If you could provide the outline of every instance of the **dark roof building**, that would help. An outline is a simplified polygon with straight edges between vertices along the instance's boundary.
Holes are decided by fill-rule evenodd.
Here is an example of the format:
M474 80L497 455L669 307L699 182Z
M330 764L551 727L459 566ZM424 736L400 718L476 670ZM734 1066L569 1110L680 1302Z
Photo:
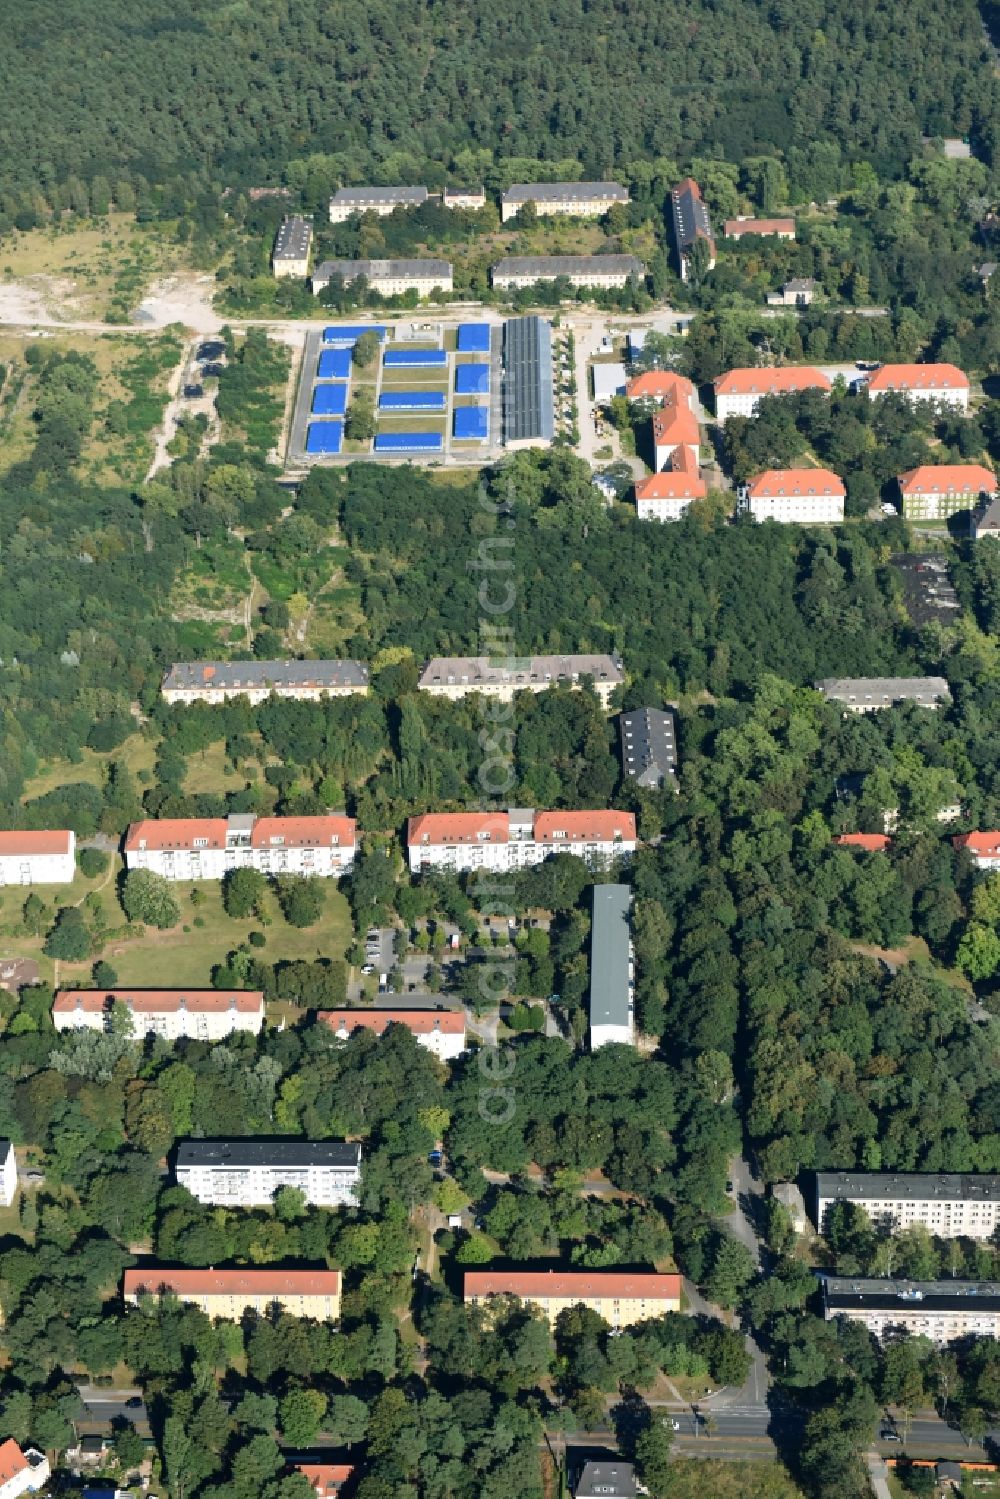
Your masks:
M637 1492L634 1470L631 1464L616 1459L607 1461L586 1461L580 1470L574 1490L574 1499L633 1499Z
M597 254L593 255L553 255L504 257L491 268L492 286L501 289L532 286L537 282L566 278L574 287L590 287L613 288L625 286L629 280L645 277L646 267L636 256L625 254Z
M369 678L367 665L355 660L290 660L284 661L187 662L174 664L165 674L161 687L162 696L169 703L202 700L211 702L242 694L259 699L271 694L307 699L330 695L343 695L368 692Z
M901 1332L926 1337L939 1347L969 1335L995 1337L1000 1329L1000 1283L959 1280L946 1280L923 1282L877 1278L823 1276L824 1313L828 1321L841 1316L861 1323L878 1338L893 1338Z
M949 702L951 695L947 680L939 676L869 678L829 678L816 681L815 686L827 700L841 703L848 712L871 712L890 707L905 701L912 701L923 707L936 708L940 702Z
M674 716L670 711L651 708L642 708L620 714L619 724L623 773L643 787L660 787L666 780L675 778L677 763Z
M428 199L426 186L363 186L338 189L331 198L329 208L331 222L342 222L353 215L371 211L383 216L392 212L397 207L418 208Z
M272 253L272 270L276 277L291 276L305 277L308 273L308 265L313 231L312 220L297 214L284 219L277 232Z
M551 329L548 321L538 315L506 320L504 324L502 402L504 443L509 446L551 442L554 435L553 384Z
M715 265L716 248L712 233L709 215L698 185L692 178L686 178L672 190L671 199L674 241L682 280L687 280L691 252L698 239L706 240L709 250L709 269Z
M318 294L337 276L347 285L363 277L374 292L388 296L401 294L415 288L420 295L427 295L435 288L451 292L453 285L453 269L451 263L438 258L415 258L411 259L340 259L323 261L315 270L312 277L312 290Z
M332 1140L311 1141L296 1139L261 1140L240 1138L221 1140L191 1140L183 1142L177 1148L177 1170L199 1167L239 1170L251 1168L304 1169L311 1167L356 1168L361 1161L361 1143Z

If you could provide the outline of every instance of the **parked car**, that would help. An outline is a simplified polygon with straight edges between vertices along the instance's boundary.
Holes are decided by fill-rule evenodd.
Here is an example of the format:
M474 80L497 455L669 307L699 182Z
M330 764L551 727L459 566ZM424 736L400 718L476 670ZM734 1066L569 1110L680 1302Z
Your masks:
M367 976L373 974L375 971L375 964L367 963L363 965L361 970L363 974Z
M204 393L202 384L192 383L183 386L182 394L185 399L198 399L202 397Z
M902 1441L901 1436L894 1429L888 1428L883 1428L880 1432L880 1440L889 1443L898 1443Z

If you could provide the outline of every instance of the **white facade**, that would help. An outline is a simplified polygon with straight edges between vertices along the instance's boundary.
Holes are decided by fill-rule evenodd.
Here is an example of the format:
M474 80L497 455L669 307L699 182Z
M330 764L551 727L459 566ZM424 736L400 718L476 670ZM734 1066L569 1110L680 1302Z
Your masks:
M442 195L442 206L450 210L466 210L477 211L486 207L486 195L482 189L475 190L469 189L445 189Z
M367 665L355 660L327 660L317 661L270 661L229 662L209 661L175 663L166 673L161 684L162 699L170 705L203 702L215 704L244 695L253 706L263 702L271 696L317 702L325 698L368 694L369 673Z
M637 257L621 254L598 254L590 256L549 256L505 257L493 266L490 273L492 286L498 289L516 289L534 286L538 282L564 278L575 288L619 289L625 287L631 280L645 275L645 265Z
M823 470L770 471L749 484L746 501L746 510L758 522L769 520L781 523L820 524L841 524L844 518L845 487L836 475Z
M894 394L901 396L912 405L930 401L951 407L956 410L967 411L969 402L969 381L964 373L952 365L887 364L880 367L866 383L869 399L877 399L883 395Z
M451 264L442 260L361 260L353 262L327 261L318 266L312 278L312 289L317 294L326 287L335 275L341 275L346 285L364 276L370 290L385 297L401 295L414 290L419 297L426 298L436 292L449 293L453 290L453 269Z
M949 1174L933 1174L846 1173L819 1173L817 1180L817 1226L822 1229L829 1209L839 1202L849 1202L864 1210L874 1225L890 1224L898 1231L919 1223L937 1238L966 1237L979 1240L988 1240L1000 1224L1000 1176Z
M576 217L602 217L614 203L626 204L629 200L628 190L615 182L598 183L550 183L516 184L503 193L501 199L501 220L505 223L514 218L527 201L533 202L538 216L562 215Z
M71 830L37 831L0 831L0 885L67 884L73 880L75 873L75 833Z
M237 991L127 990L63 990L56 995L52 1011L53 1027L60 1032L79 1029L103 1031L109 1027L113 1004L122 1003L131 1016L133 1037L139 1040L151 1033L167 1040L196 1039L210 1042L219 1041L236 1032L259 1034L263 1025L265 1012L264 997L260 991Z
M389 216L397 207L412 208L421 206L428 198L427 187L382 187L339 188L329 202L329 216L332 223L345 222L354 215L369 212L381 216Z
M0 1499L16 1499L24 1493L39 1491L50 1479L50 1468L47 1458L40 1452L33 1448L22 1449L12 1438L0 1443Z
M126 869L148 870L172 881L220 880L232 869L248 867L269 875L285 873L336 879L352 870L356 846L354 820L339 816L264 818L251 814L231 814L228 818L147 820L130 826L124 846Z
M0 1206L9 1207L13 1202L17 1186L17 1172L16 1159L13 1144L8 1140L0 1140Z
M476 871L507 872L537 865L553 854L564 852L575 854L593 867L605 868L636 853L637 838L634 814L610 811L539 813L529 809L512 809L503 813L428 814L408 820L408 860L411 874L440 869L459 873Z
M606 710L612 691L624 681L621 662L607 654L561 656L432 658L422 672L418 684L419 690L456 701L474 693L508 702L520 691L542 692L554 687L566 686L580 688L584 677L592 678L593 688Z
M191 1141L179 1146L175 1180L202 1203L223 1206L253 1207L270 1205L280 1187L292 1187L302 1192L309 1205L331 1208L357 1205L361 1152L360 1145L326 1142L236 1140L211 1142Z
M863 1324L878 1340L893 1339L902 1334L926 1337L939 1348L965 1337L997 1337L1000 1332L1000 1286L978 1282L958 1281L918 1282L830 1277L824 1281L825 1316L828 1321L841 1316Z
M732 416L751 416L755 414L758 404L764 397L794 394L813 389L829 395L832 388L829 380L821 371L808 367L784 367L780 368L741 369L732 371L715 381L715 402L718 421L723 422Z

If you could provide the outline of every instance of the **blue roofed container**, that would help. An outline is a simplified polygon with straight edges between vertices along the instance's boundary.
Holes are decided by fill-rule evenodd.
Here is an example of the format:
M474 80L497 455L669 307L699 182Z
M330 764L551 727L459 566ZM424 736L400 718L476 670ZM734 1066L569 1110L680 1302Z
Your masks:
M320 354L317 367L317 378L323 380L348 380L350 376L352 359L351 348L344 346L324 348Z
M485 442L489 437L488 409L483 405L455 409L454 415L453 432L455 440Z
M316 385L314 389L312 407L312 412L317 415L343 416L346 410L347 386L342 383Z
M458 352L465 353L488 353L490 349L490 335L491 331L489 323L464 323L458 327L457 344Z
M484 394L488 392L490 387L490 366L484 363L457 365L455 372L455 391L456 395L477 394Z
M410 349L401 348L388 350L383 355L384 368L429 367L444 367L447 363L447 354L444 350Z
M443 449L443 436L438 433L416 432L414 433L382 433L375 437L375 453L437 452Z
M381 412L417 410L438 412L446 409L446 397L444 393L427 391L394 392L384 392L380 395L378 405Z
M322 420L311 422L308 429L306 445L306 453L311 454L339 454L342 448L343 438L343 422L335 420Z
M373 332L378 336L380 341L385 341L386 329L385 325L331 325L324 328L323 341L325 345L341 345L352 346L363 333Z

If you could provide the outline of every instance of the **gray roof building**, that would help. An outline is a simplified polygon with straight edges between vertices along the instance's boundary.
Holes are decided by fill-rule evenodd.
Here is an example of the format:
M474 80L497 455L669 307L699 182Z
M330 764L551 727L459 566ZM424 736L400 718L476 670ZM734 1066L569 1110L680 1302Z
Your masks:
M634 1470L631 1464L617 1459L608 1461L586 1461L581 1468L574 1491L574 1499L633 1499L637 1492Z
M611 279L622 284L631 277L643 277L646 270L644 263L636 256L625 254L596 254L592 255L552 255L503 257L491 268L491 281L497 286L517 282L528 284L538 281L548 281L563 277L570 279L575 285L586 286Z
M818 1172L816 1179L818 1201L836 1200L855 1201L859 1200L884 1201L896 1200L994 1202L1000 1201L1000 1174L928 1173L870 1173L846 1172Z
M273 261L307 261L313 231L312 220L297 214L284 219L277 232L273 252Z
M983 1311L1000 1312L1000 1283L962 1280L946 1280L921 1282L893 1279L825 1276L823 1281L825 1302L829 1312L835 1316L839 1310L866 1308L871 1310L902 1309L912 1310L917 1307L928 1312L957 1311L973 1308Z
M672 712L653 708L642 708L620 714L619 724L623 773L643 787L657 787L663 785L666 778L675 778L677 763L674 716Z
M550 442L554 435L553 386L551 327L547 320L538 316L509 319L504 323L502 397L504 443Z
M361 1162L361 1143L331 1140L311 1141L284 1138L273 1140L252 1139L196 1140L181 1142L177 1152L177 1170L198 1167L231 1168L235 1170L252 1168L303 1169L311 1167L356 1168Z
M425 689L452 686L464 686L471 692L480 687L510 686L517 690L542 690L548 687L577 683L583 675L592 677L595 684L619 685L623 679L622 663L608 654L554 655L502 658L479 657L431 658L421 674L418 686Z
M502 195L502 202L507 203L584 201L605 202L609 205L616 202L625 203L629 201L628 190L616 181L587 181L583 182L543 182L512 184Z
M691 251L699 238L705 240L709 246L710 265L714 264L716 251L708 210L703 200L699 186L691 177L683 179L671 192L671 203L674 238L682 279L687 279L687 267Z
M283 661L187 662L173 664L163 678L161 691L165 694L192 692L227 694L264 689L287 690L299 688L323 691L367 690L369 677L367 665L355 660L292 660Z
M589 1015L591 1050L615 1042L630 1044L634 1041L633 963L630 920L631 890L626 884L594 885L591 937Z
M972 526L973 536L977 540L989 537L1000 537L1000 494L988 501L984 507L978 511L973 512L972 519Z
M343 208L360 213L369 208L394 208L398 206L414 207L423 204L429 195L425 186L363 186L347 188L339 188L330 199L331 212L334 208Z
M939 676L917 677L831 678L818 680L814 686L829 700L842 703L849 711L868 712L890 707L904 701L912 701L921 706L935 708L939 702L950 702L950 690L946 680Z
M324 261L315 270L313 281L322 280L326 284L335 276L340 276L346 281L353 281L363 276L371 282L382 280L405 280L424 281L432 278L450 282L452 277L452 264L442 259L430 258L410 259L341 259Z

